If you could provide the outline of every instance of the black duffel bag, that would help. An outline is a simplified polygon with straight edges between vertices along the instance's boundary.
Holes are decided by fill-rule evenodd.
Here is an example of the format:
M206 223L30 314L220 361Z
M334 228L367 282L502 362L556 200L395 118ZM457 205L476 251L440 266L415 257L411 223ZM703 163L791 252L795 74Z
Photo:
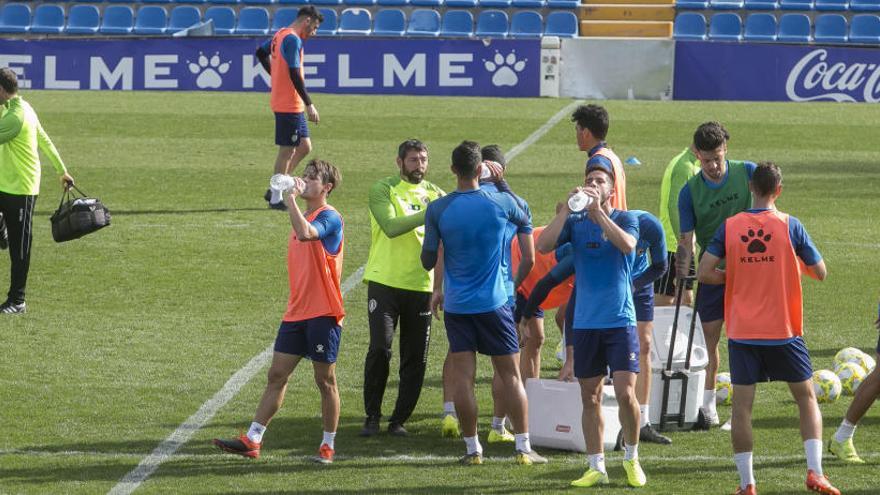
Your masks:
M110 212L99 199L87 197L82 191L72 184L63 193L58 209L50 218L53 238L58 243L76 239L110 225L111 219ZM78 197L72 190L79 194Z

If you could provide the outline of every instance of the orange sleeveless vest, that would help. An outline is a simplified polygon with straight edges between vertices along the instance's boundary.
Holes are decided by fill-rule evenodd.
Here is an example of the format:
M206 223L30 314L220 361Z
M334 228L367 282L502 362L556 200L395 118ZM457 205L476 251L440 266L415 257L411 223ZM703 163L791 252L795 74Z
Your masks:
M615 196L611 202L611 207L620 210L627 210L626 191L626 181L625 172L621 161L617 155L609 148L603 147L598 150L594 155L600 155L606 157L611 161L614 175L615 191Z
M554 252L544 254L536 251L534 266L527 277L520 285L518 290L527 300L530 296L532 291L537 283L552 270L557 263ZM573 275L552 290L544 301L539 307L545 310L557 308L568 301L573 287ZM512 273L516 274L521 260L518 237L515 236L511 244L511 261ZM534 229L532 235L536 241L546 226L541 226Z
M305 111L304 103L295 88L289 74L290 69L281 51L283 40L289 35L296 36L291 28L287 27L277 31L273 37L271 44L271 82L270 105L273 112L284 113L301 113ZM304 71L303 51L300 47L300 74L305 81Z

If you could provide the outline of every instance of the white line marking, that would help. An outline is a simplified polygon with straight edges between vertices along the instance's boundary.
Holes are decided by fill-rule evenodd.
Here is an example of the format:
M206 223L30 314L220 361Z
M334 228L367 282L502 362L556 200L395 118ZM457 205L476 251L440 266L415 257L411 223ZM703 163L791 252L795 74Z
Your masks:
M129 495L139 487L163 463L167 460L203 426L215 415L217 411L232 399L269 360L272 354L273 344L270 344L267 348L252 358L243 368L239 369L213 397L206 402L168 437L155 448L153 452L142 460L138 466L124 476L107 494L111 495ZM542 126L513 148L506 156L509 162L543 136L565 116L573 110L581 101L574 101L555 114ZM343 297L361 280L365 266L361 266L345 280L341 288Z

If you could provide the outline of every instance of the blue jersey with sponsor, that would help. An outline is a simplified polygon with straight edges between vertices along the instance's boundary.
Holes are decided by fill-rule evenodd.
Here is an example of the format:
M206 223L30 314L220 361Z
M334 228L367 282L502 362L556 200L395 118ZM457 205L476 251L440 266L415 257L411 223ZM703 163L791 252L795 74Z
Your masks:
M468 191L457 191L429 203L426 213L423 251L437 252L441 241L444 249L444 274L445 310L452 313L473 314L492 311L507 303L508 295L505 286L505 276L501 268L505 238L511 223L524 233L531 234L531 222L510 194L493 194L481 189Z
M505 232L503 253L501 266L505 279L505 289L511 301L515 294L514 285L514 275L512 271L511 254L511 244L514 236L520 233L531 233L531 224L526 232L523 227L510 223ZM526 215L530 222L532 218L530 208L525 200L514 194L500 191L494 182L480 182L480 189L493 194L508 194Z
M637 217L639 230L639 235L636 250L636 256L633 268L632 279L634 280L641 276L648 270L652 263L666 259L666 246L664 232L661 222L655 216L648 212L640 210L630 210L630 212Z
M624 254L607 239L600 226L588 218L586 211L569 215L557 241L558 246L571 242L574 252L576 302L573 329L578 330L588 330L627 327L636 325L636 321L632 295L631 277L635 251ZM609 218L624 231L637 239L639 238L639 220L629 211L613 210Z

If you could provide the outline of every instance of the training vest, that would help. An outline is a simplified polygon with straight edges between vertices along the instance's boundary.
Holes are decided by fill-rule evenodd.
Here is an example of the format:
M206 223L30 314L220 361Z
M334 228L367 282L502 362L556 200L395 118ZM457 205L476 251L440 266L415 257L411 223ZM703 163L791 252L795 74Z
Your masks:
M556 266L555 252L541 253L536 250L534 266L527 277L521 283L518 290L527 300L538 282ZM551 290L544 302L538 306L545 310L557 308L568 301L573 287L574 276L573 275ZM515 236L511 244L511 267L514 277L517 272L521 261L521 254L519 248L518 236ZM546 227L542 226L534 229L532 235L535 242Z
M292 231L289 241L288 254L288 270L290 289L290 295L287 310L282 321L300 321L323 316L334 316L339 324L345 315L341 290L341 279L344 245L344 238L336 255L328 253L320 240L312 241L298 241L295 231ZM337 210L326 204L308 216L307 221L311 223L324 210Z
M296 36L291 28L287 27L277 31L273 37L271 44L271 83L270 106L273 112L282 113L302 113L305 109L302 99L296 90L290 76L290 68L281 51L284 39L289 35ZM299 70L301 77L305 80L304 74L303 51L302 46L299 51L300 66Z
M603 147L598 150L592 156L601 155L611 160L614 177L614 186L615 195L610 202L612 208L622 210L627 210L626 191L626 181L625 172L621 160L610 148Z
M723 186L717 189L710 188L704 181L702 171L688 180L687 185L690 190L695 217L695 235L701 254L709 244L719 226L728 218L751 207L751 195L748 184L749 180L744 162L738 161L728 161L727 176Z
M789 215L773 210L767 210L755 213L742 212L726 220L725 256L726 260L725 282L725 319L728 337L737 340L766 339L785 339L802 335L803 326L802 295L800 264L791 241L789 230Z

